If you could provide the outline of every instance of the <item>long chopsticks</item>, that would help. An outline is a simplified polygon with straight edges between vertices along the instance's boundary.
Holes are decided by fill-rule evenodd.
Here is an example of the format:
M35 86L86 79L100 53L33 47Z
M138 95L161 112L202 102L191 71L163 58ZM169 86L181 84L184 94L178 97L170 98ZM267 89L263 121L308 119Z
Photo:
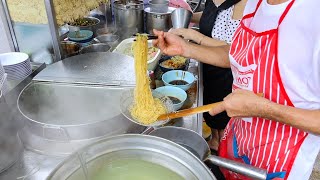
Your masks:
M153 35L149 35L149 33L147 36L149 41L150 40L158 39L158 36ZM133 34L134 37L138 35L137 34Z
M194 108L187 109L178 111L176 112L165 114L159 116L158 119L160 121L171 119L179 118L191 115L196 114L207 112L211 110L211 109L216 107L222 103L224 102L218 102L216 103L209 104L207 105L201 106ZM263 93L257 93L258 96L263 97Z

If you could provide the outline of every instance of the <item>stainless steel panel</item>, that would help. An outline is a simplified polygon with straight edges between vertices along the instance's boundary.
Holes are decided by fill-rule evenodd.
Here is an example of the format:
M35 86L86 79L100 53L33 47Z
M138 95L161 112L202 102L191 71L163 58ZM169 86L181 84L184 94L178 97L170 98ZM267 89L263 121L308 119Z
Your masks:
M108 52L97 52L95 53L91 53L79 55L67 58L63 60L49 66L38 74L34 79L36 81L62 82L73 83L96 84L112 85L121 86L131 86L135 85L134 60L132 57L127 56L120 54Z

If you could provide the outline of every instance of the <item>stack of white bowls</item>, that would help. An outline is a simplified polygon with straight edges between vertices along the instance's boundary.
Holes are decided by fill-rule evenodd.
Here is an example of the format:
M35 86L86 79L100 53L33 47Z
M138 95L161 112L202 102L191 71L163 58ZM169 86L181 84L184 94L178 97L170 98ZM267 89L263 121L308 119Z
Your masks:
M7 74L6 74L4 69L0 61L0 92L1 90L0 95L2 91L3 95L4 94L6 93L8 89L7 82Z
M29 76L32 72L32 69L30 60L28 55L24 53L18 52L10 52L12 53L8 53L0 54L0 62L2 65L6 74L7 74L7 80L22 80Z

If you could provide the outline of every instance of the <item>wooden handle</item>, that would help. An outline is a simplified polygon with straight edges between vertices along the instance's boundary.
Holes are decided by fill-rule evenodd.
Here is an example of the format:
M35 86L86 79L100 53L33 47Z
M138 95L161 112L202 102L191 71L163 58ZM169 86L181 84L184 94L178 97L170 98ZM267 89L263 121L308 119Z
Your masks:
M207 112L211 110L213 108L221 104L223 102L217 102L215 103L210 104L202 106L201 106L194 108L187 109L178 111L176 112L160 115L158 118L159 121L164 120L179 118L195 114ZM263 93L258 93L257 95L261 97L263 97Z

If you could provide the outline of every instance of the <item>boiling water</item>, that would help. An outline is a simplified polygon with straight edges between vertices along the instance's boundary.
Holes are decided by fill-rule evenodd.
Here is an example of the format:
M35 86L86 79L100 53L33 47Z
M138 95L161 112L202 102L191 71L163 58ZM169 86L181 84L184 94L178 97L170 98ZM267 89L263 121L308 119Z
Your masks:
M104 166L100 169L99 169L97 173L92 180L130 180L163 180L167 179L174 180L184 180L181 176L174 172L160 165L145 161L136 159L123 159L119 160L116 160L111 163Z

